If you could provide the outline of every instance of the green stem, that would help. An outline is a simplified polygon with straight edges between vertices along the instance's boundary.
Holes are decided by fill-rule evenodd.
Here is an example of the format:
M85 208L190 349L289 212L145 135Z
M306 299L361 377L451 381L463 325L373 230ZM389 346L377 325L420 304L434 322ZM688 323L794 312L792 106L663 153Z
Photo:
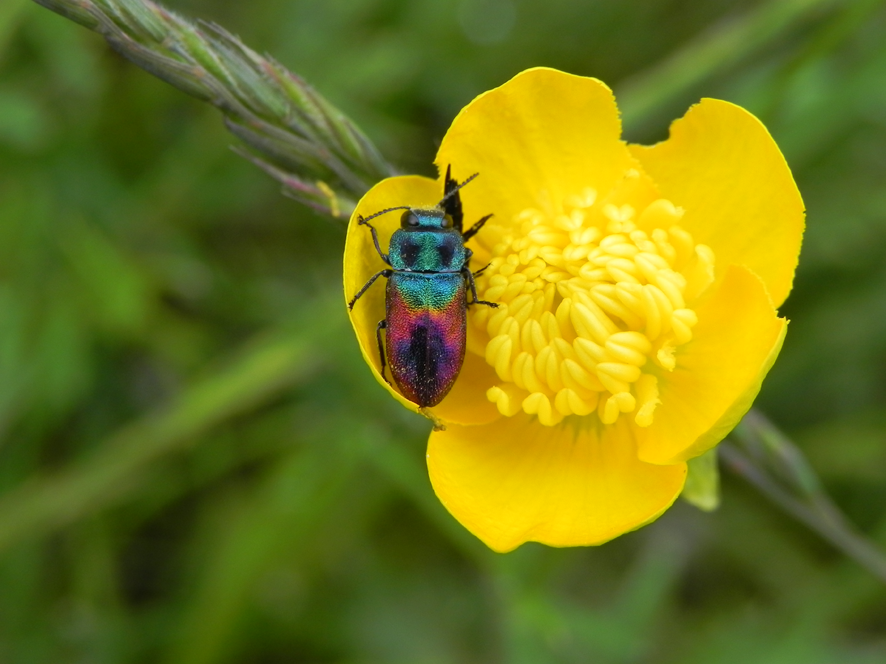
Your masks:
M886 584L886 554L853 528L843 514L824 491L817 477L800 450L759 411L752 410L735 430L729 442L722 443L718 449L726 468L747 481L788 514L800 521Z

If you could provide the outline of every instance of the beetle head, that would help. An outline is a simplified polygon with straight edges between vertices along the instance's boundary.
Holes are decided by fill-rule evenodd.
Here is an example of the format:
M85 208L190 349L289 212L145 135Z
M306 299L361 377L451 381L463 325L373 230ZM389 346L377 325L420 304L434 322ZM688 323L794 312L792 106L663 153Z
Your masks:
M453 218L442 209L438 208L409 208L401 215L401 228L405 230L422 231L447 230L453 228Z

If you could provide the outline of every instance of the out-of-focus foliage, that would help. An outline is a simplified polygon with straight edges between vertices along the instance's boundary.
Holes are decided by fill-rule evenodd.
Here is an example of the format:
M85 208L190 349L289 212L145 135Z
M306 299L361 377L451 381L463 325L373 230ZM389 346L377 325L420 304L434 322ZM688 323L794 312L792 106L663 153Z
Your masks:
M654 525L597 549L554 550L530 544L505 557L489 553L446 514L431 492L422 461L428 422L403 412L368 376L347 326L339 287L343 228L279 196L274 182L235 155L217 113L147 75L112 53L97 36L24 0L2 0L0 18L0 662L201 663L216 662L673 662L707 664L867 664L886 659L886 588L743 485L726 476L721 509L708 515L681 504ZM689 1L365 0L176 0L171 8L218 22L303 75L358 122L402 171L428 174L436 143L461 105L525 67L542 64L602 78L630 97L642 76L707 33L706 57L723 65L684 86L680 66L666 69L678 91L627 128L632 139L651 141L666 136L667 123L701 95L730 99L759 114L784 150L807 202L809 227L796 286L783 311L793 320L785 347L757 403L800 442L839 505L873 538L886 544L886 56L886 6L876 1L770 0L770 4ZM778 38L736 43L729 26L757 11Z

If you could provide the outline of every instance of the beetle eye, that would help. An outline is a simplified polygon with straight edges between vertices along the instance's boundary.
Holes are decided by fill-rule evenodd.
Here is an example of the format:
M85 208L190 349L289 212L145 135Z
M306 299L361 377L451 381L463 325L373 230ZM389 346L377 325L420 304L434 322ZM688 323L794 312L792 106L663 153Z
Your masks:
M411 210L406 210L403 214L401 218L401 228L414 228L419 226L420 222L417 215Z
M453 227L454 223L452 218L449 214L445 214L441 222L441 228L448 229Z

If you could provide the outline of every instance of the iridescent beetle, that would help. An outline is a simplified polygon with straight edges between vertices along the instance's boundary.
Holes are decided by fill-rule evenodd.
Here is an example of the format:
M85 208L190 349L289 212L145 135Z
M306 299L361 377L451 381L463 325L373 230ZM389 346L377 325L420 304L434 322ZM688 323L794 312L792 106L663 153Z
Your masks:
M486 215L466 231L462 230L463 216L459 190L475 178L476 174L459 184L451 177L451 169L447 168L443 198L434 208L392 207L358 219L358 225L369 226L376 251L389 268L381 270L370 278L348 304L350 309L380 276L387 278L386 297L386 318L379 322L376 333L383 378L388 363L395 382L404 396L423 408L438 404L450 390L462 367L466 342L466 314L468 305L479 304L496 307L495 303L479 300L474 279L469 263L472 253L464 243L478 232L492 215ZM381 250L376 230L368 221L393 210L405 210L401 218L401 226L391 237L387 255ZM382 341L382 330L386 330L385 342ZM472 298L468 300L468 287Z

